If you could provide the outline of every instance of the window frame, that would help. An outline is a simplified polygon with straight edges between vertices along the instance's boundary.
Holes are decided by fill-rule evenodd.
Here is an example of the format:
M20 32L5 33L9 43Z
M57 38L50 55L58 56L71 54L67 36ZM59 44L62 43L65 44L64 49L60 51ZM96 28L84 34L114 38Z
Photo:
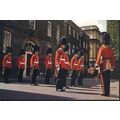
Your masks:
M47 34L50 38L52 35L52 22L48 21Z
M4 31L4 35L3 46L3 51L5 51L7 47L11 47L12 43L12 33L8 31ZM9 40L8 38L7 34L8 36L9 34Z

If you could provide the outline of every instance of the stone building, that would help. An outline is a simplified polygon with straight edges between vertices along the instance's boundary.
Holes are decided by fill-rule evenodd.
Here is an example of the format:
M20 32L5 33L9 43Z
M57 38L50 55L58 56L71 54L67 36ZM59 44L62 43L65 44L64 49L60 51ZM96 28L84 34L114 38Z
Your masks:
M53 56L57 48L57 42L61 36L65 36L67 38L67 42L69 46L70 44L70 50L69 52L71 57L72 55L72 49L77 47L83 49L83 47L85 47L86 52L89 46L88 45L89 39L88 41L89 38L73 21L69 20L1 20L0 23L0 51L2 51L4 52L7 46L11 46L13 49L13 56L12 54L13 62L13 69L14 75L12 76L16 77L17 73L17 68L16 66L20 48L25 48L26 50L26 68L24 72L24 77L29 76L30 70L29 65L29 61L33 51L33 46L35 45L39 45L40 47L40 68L41 72L44 72L45 71L44 64L44 58L45 60L47 46L48 44L52 46L54 53L53 52ZM90 63L88 61L88 58L89 56L87 52L85 53L86 63Z
M95 25L92 25L88 26L82 26L81 28L89 37L89 59L90 63L95 63L97 56L98 50L100 46L101 42L101 34L98 27Z

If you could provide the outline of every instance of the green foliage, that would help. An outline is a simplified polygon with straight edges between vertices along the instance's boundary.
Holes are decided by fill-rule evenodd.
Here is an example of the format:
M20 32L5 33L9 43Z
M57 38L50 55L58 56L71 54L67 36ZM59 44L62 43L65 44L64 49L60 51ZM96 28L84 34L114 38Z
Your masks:
M107 23L107 31L110 35L111 39L111 46L114 50L115 55L118 59L119 53L119 21L117 20L108 20Z

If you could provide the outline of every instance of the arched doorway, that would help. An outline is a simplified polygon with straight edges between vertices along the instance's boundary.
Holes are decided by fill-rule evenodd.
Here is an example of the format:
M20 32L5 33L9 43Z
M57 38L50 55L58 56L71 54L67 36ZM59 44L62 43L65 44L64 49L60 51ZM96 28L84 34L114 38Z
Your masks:
M33 53L34 47L34 46L37 44L31 41L29 41L24 45L24 49L26 50L25 59L25 64L26 62L25 67L25 68L23 76L25 78L28 76L30 76L30 59Z

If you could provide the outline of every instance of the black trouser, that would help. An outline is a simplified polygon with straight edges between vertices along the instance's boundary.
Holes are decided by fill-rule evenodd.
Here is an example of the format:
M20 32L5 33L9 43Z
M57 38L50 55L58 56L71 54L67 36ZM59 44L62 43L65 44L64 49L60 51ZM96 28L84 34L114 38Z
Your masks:
M71 86L74 85L75 87L75 81L77 77L78 72L75 70L73 70L71 78Z
M57 79L56 89L60 89L63 90L65 77L65 69L61 68L60 69L58 75L58 81Z
M0 80L2 77L2 67L0 65Z
M5 68L3 76L4 82L8 82L8 77L9 79L11 69L9 68Z
M47 84L49 84L49 82L51 75L51 69L47 69L46 71L45 82Z
M36 84L36 79L38 75L38 71L40 71L38 69L34 69L33 71L32 80L32 84Z
M80 71L78 78L78 85L82 85L83 83L84 72L82 71Z
M23 73L24 69L19 69L18 76L18 81L21 82L23 78Z
M65 70L65 74L64 83L64 87L66 87L67 78L68 72L68 70Z
M102 73L103 80L104 94L104 95L109 96L110 92L110 70L107 70Z

